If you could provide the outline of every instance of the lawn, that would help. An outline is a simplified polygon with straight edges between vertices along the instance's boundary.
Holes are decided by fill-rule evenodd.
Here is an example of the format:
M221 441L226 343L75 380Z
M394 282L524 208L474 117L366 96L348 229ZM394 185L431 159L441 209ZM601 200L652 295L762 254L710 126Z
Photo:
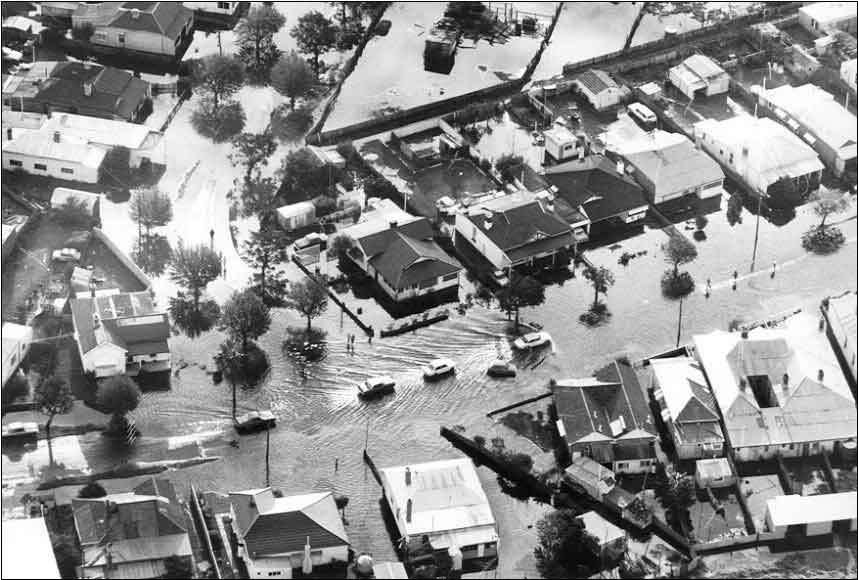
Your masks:
M493 191L498 188L494 181L469 160L461 159L448 160L433 166L416 172L413 177L415 191L421 194L433 203L438 201L441 197L447 196L457 200L470 195Z

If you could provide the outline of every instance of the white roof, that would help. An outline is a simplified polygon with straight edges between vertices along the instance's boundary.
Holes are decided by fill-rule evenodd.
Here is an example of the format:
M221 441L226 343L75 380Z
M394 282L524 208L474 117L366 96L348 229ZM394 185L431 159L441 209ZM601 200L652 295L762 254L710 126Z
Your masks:
M300 216L310 213L315 213L315 205L310 201L304 201L279 207L277 210L278 215L284 218L288 218Z
M113 146L121 146L131 149L139 149L144 147L149 136L161 137L159 133L144 125L114 120L63 113L55 113L47 120L42 128L47 131L59 131L64 135L68 134L84 139L90 143Z
M12 141L6 141L3 147L3 153L23 155L31 157L69 162L97 169L101 164L106 154L106 150L89 144L86 140L70 135L62 135L58 142L54 138L53 132L36 130L24 132Z
M625 156L648 151L657 151L678 145L688 140L685 136L679 133L672 133L658 129L646 132L642 129L632 120L626 116L626 120L620 120L604 133L599 136L607 149L621 155Z
M557 143L565 143L571 141L575 141L576 137L574 133L567 128L556 123L553 127L543 132L545 137Z
M47 116L39 113L18 111L4 110L2 116L2 126L5 128L9 127L13 128L36 129L41 128Z
M692 382L696 383L703 389L708 390L707 382L697 361L689 357L674 357L676 358L650 359L650 365L664 398L665 404L672 418L676 420L689 402L695 395L692 389ZM705 405L705 401L700 401Z
M769 118L758 118L748 115L742 115L721 121L710 119L695 124L694 129L696 135L703 135L732 148L735 155L743 155L746 148L748 157L747 165L766 178L771 184L784 176L797 177L816 171L821 171L824 167L814 150L784 126Z
M45 522L43 518L3 520L2 525L2 577L7 578L36 579L59 579L60 577L51 542Z
M833 522L840 520L855 520L858 515L858 492L852 491L848 492L807 496L795 495L776 496L768 500L767 507L772 524L777 527L809 523Z
M19 30L23 32L31 31L34 35L40 33L45 27L40 22L24 16L16 15L5 18L2 23L2 28L11 28Z
M675 68L683 68L702 80L706 81L719 76L727 74L722 67L710 58L702 54L694 54L686 59Z
M848 158L858 155L858 122L856 116L843 107L841 103L835 100L833 95L812 84L807 84L797 87L787 85L766 91L763 97L774 105L784 110L791 116L811 130L830 147L839 151L841 156Z
M363 212L358 223L342 229L337 234L344 234L356 240L389 229L391 222L395 222L400 226L422 218L412 215L403 210L391 200L382 199L374 202L368 210Z
M719 458L701 459L696 461L695 469L697 477L704 482L711 479L726 478L733 476L733 471L728 459L724 457Z
M17 340L29 338L32 336L32 327L9 322L2 322L2 335L3 339L13 339Z
M434 547L462 546L471 543L497 541L495 519L471 459L463 458L385 468L379 471L390 503L402 511L399 521L403 535L415 536L431 534ZM405 515L408 499L412 501L412 521L407 523ZM411 484L406 486L406 469L410 470ZM466 538L466 534L473 534L474 538Z
M815 20L823 24L831 22L835 22L850 18L855 18L858 13L858 8L854 2L840 1L825 1L813 3L802 7L798 10L806 14Z
M621 538L625 537L625 531L605 519L594 511L589 511L578 516L584 524L587 533L593 536L598 541L599 545L604 545L609 544Z

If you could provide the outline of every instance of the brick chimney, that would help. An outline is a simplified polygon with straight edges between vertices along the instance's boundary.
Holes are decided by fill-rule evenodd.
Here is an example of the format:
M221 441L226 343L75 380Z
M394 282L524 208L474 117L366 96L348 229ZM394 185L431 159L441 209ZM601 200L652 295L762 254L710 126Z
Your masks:
M492 228L493 224L493 215L492 213L487 211L484 215L484 229L488 231Z
M405 485L410 487L412 480L411 472L409 467L406 467L405 472Z
M817 378L818 382L822 382L824 379L824 370L819 368Z
M61 141L61 134L59 131L55 131L53 134L53 141L56 143L60 143Z

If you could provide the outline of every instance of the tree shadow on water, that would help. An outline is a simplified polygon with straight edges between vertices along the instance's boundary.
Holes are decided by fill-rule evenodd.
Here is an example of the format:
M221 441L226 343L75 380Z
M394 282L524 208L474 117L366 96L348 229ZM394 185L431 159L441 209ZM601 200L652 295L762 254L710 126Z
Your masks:
M191 338L196 338L201 334L213 328L219 317L220 312L218 304L213 300L204 300L199 303L199 307L195 310L192 298L180 293L175 297L170 299L169 311L175 325L179 330Z
M151 276L159 276L164 273L172 255L172 250L166 237L159 234L153 234L142 240L142 245L136 245L133 256L135 261L145 273Z
M321 361L326 357L328 352L327 340L327 333L323 330L313 328L307 329L308 328L289 327L283 345L283 349L286 354L300 363L311 363Z

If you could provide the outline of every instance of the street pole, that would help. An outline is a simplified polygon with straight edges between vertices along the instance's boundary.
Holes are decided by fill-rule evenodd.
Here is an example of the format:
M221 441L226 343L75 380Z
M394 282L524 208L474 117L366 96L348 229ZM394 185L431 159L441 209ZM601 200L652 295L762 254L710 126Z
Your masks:
M679 316L678 320L677 333L676 348L678 348L680 343L681 330L682 312L683 298L684 297L680 296L679 301Z
M270 425L266 429L266 453L265 457L266 473L265 486L270 488L270 464L269 460L270 454Z
M758 204L756 220L755 234L753 250L750 271L753 272L755 267L755 263L758 244L759 231L761 210L762 202L762 194L758 194Z

